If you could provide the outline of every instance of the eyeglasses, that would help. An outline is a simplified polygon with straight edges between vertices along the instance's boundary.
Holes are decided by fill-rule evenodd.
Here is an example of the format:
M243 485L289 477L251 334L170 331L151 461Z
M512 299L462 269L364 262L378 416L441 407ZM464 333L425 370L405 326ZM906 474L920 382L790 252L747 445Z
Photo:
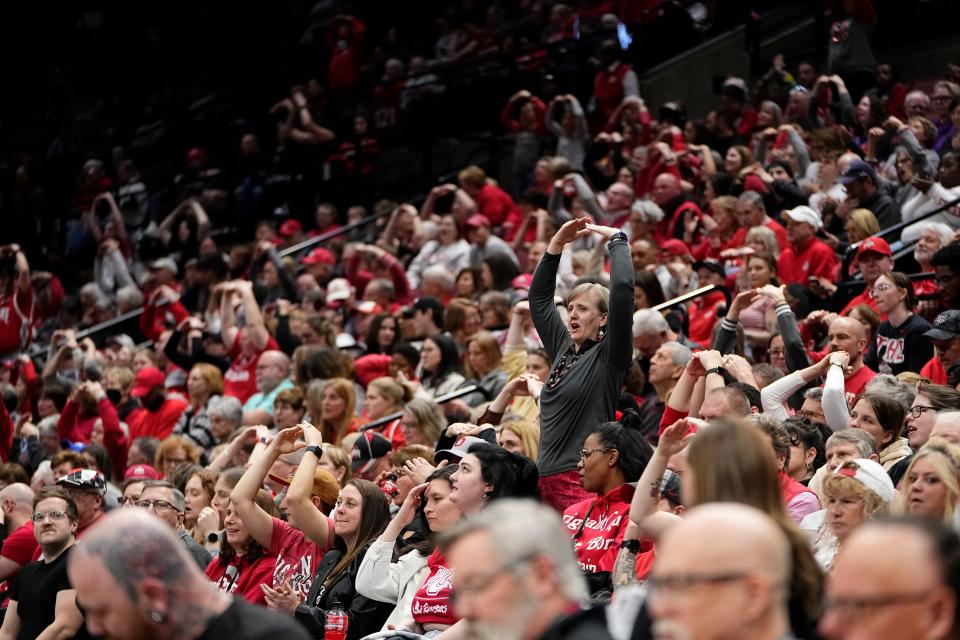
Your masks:
M136 498L129 496L119 496L116 498L118 505L122 506L126 506L136 504Z
M935 102L949 102L952 98L952 96L948 95L943 95L939 96L932 96L931 100Z
M158 500L139 500L136 502L136 506L144 509L150 509L151 507L157 510L171 509L180 512L174 505L164 500Z
M929 411L936 411L937 409L932 406L919 405L915 405L909 409L908 414L915 418L920 418L924 412Z
M55 510L54 511L44 512L39 512L32 514L31 518L34 523L39 523L43 522L49 518L52 522L60 521L68 517L67 513L63 511Z
M600 452L606 452L612 450L609 448L595 448L593 449L584 449L580 451L580 459L585 460L589 458L593 453Z
M872 596L846 597L827 597L823 604L824 612L831 611L836 615L848 621L858 620L873 614L876 609L895 606L924 603L928 598L930 590L920 592Z
M821 412L806 411L802 410L797 412L797 415L813 420L824 422L825 414ZM800 444L798 442L793 444Z
M506 573L518 573L521 567L523 567L535 556L537 551L506 564L498 569L473 576L457 585L450 593L451 604L455 607L457 602L463 602L466 598L480 595L489 588L498 577Z
M677 593L702 584L717 584L744 579L748 574L744 572L722 572L720 573L693 573L658 576L652 576L648 578L647 583L651 593L665 594L669 592Z
M891 285L890 285L885 284L875 285L874 290L876 292L884 292L889 291L895 288Z
M187 462L187 458L172 458L166 457L162 460L164 465L178 465Z

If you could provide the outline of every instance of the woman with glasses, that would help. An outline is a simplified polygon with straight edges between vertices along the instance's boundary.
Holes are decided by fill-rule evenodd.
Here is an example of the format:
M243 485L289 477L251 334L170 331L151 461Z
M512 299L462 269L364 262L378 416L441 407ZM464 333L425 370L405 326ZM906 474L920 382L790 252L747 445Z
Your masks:
M612 591L611 575L629 520L628 516L635 487L630 484L638 481L652 454L652 448L644 439L640 431L640 416L634 410L627 410L620 421L604 423L595 427L584 442L578 466L581 487L595 497L571 505L564 511L563 521L571 533L578 562L587 579L590 592Z
M888 318L880 324L875 340L864 358L865 364L875 371L896 375L905 371L920 371L933 356L933 342L923 334L931 329L930 323L913 312L916 303L912 284L907 276L899 271L880 275L874 285L875 298L878 312Z
M219 555L206 567L205 574L213 586L219 590L236 595L253 604L266 605L265 596L261 584L271 584L273 571L275 567L275 558L268 554L265 548L252 538L242 520L228 502L224 522L224 534L220 542ZM279 512L269 492L261 489L255 499L256 504L271 516L279 516Z
M783 422L790 439L790 453L788 457L786 471L789 476L804 486L808 486L816 470L826 463L824 435L817 423L806 417L797 415L789 418Z
M179 466L186 463L198 464L200 460L200 452L194 444L188 437L180 435L170 435L160 443L156 453L155 468L160 473L162 478L170 477Z
M912 406L905 417L905 433L911 448L915 451L927 443L939 412L960 410L960 392L950 386L929 384L919 384Z
M376 600L394 602L397 606L384 623L384 631L391 625L431 636L444 631L458 620L449 601L452 585L453 572L436 546L436 538L454 526L463 514L450 499L452 488L451 477L457 470L457 465L453 464L436 470L428 476L425 483L414 488L407 495L398 513L366 554L357 577L357 591ZM419 541L413 545L403 539L412 532ZM399 559L392 561L394 554L399 554Z

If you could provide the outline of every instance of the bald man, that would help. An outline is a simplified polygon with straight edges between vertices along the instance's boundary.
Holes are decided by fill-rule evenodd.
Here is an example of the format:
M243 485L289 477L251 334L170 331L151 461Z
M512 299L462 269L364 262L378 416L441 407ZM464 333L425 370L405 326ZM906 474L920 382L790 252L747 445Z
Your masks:
M649 579L650 593L649 608L654 620L654 637L700 640L720 638L748 638L752 640L779 640L789 634L789 618L787 604L791 565L791 547L784 533L767 515L753 508L734 503L713 503L690 510L684 519L669 530L657 547L657 558Z
M285 353L275 350L268 350L261 355L256 367L255 373L258 392L249 398L243 407L243 425L271 424L273 420L273 408L276 397L280 392L293 386L292 382L289 377L291 372L291 360Z
M276 638L307 640L307 633L290 618L247 603L210 587L209 582L186 552L183 546L164 523L140 509L120 509L105 517L92 528L69 557L68 574L77 592L76 602L85 611L87 628L92 634L123 640L174 638L189 640L201 638L230 638L234 640L272 640Z
M654 236L658 242L672 238L683 239L685 214L689 211L701 218L703 213L695 203L686 198L682 191L680 180L674 175L670 173L661 173L655 178L651 192L651 199L664 211L664 219L656 225Z
M855 530L841 547L828 578L824 611L819 628L821 635L830 640L945 640L959 637L957 593L960 581L960 541L955 533L937 522L905 519L867 521Z
M877 374L864 365L864 356L869 346L866 334L861 323L849 317L837 317L830 324L828 331L828 347L830 352L844 351L850 355L849 370L844 373L845 383L845 393L848 405L852 406L854 400L863 390L866 384Z
M24 483L14 483L0 490L0 507L3 511L4 524L7 534L0 549L0 580L7 580L17 573L22 566L30 562L37 553L38 545L34 532L32 518L34 491Z

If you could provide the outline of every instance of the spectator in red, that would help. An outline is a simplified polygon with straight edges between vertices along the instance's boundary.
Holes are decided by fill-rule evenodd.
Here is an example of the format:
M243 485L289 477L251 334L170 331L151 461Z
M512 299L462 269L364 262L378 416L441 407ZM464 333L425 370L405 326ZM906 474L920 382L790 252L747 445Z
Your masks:
M29 267L26 257L17 244L11 244L0 247L0 355L17 351L28 343L33 309L33 300Z
M896 117L901 120L906 120L906 114L904 109L907 90L905 85L898 81L898 75L896 67L891 62L881 62L877 64L875 74L876 86L867 90L865 94L869 99L871 103L878 102L882 103L885 107L887 115Z
M21 483L15 483L0 489L0 507L3 513L4 523L7 534L0 549L0 580L9 581L16 575L20 568L31 561L37 552L38 545L34 532L32 518L32 504L34 493L28 485Z
M127 443L125 434L121 428L116 410L108 398L102 384L89 381L80 384L75 388L59 417L57 424L58 437L62 440L68 440L74 443L89 444L97 421L101 421L103 436L103 444L109 453L115 467L115 471L122 473L125 469Z
M639 97L639 89L637 76L630 65L625 64L619 60L620 51L616 42L612 40L606 40L601 45L596 55L601 68L594 77L593 90L593 95L596 118L596 123L601 124L606 123L621 104L626 97Z
M337 261L335 255L328 249L322 247L311 250L306 256L301 259L301 265L305 268L301 279L305 276L313 280L313 285L318 287L325 284L332 278L334 267Z
M762 195L755 191L744 191L737 200L737 212L740 228L731 240L730 245L734 247L747 245L746 236L751 228L761 226L767 227L773 231L776 236L778 245L781 251L788 246L787 232L782 225L768 216Z
M838 277L839 261L834 251L825 243L815 237L815 232L823 226L819 214L807 206L800 206L783 213L786 224L786 229L790 246L783 251L778 261L778 275L784 284L799 284L805 287L809 285L809 277L822 278L832 282Z
M489 179L483 169L474 164L459 172L458 177L459 187L474 200L477 212L487 217L494 228L502 226L509 216L517 212L517 206L512 197Z
M713 328L719 318L718 311L726 303L726 299L722 291L714 291L692 301L688 310L689 316L689 324L688 339L694 343L705 345L711 344ZM721 287L725 285L725 271L722 265L715 260L709 259L694 264L694 268L697 274L699 286L717 285Z
M171 434L180 414L188 407L188 402L180 397L168 396L165 387L165 377L162 371L155 367L149 366L141 368L136 374L133 388L130 395L141 402L143 408L132 412L128 418L129 438L131 442L141 437L154 437L162 440Z
M849 361L848 366L844 368L844 387L847 404L851 407L855 400L863 391L869 381L877 374L864 364L864 357L870 345L862 324L853 318L845 317L838 317L830 323L827 339L830 353L841 351L849 354Z
M698 260L709 258L720 260L725 249L741 247L743 243L737 244L733 240L740 230L737 214L737 199L731 196L722 196L711 200L710 205L710 215L704 215L701 220L708 236L698 246L693 249L693 256Z
M857 250L856 257L860 272L866 284L865 290L850 300L839 315L846 315L850 309L860 304L866 304L877 311L874 289L874 284L881 275L893 272L893 265L892 251L888 243L884 239L877 237L869 237L861 243ZM882 314L880 320L885 320L885 314Z
M659 245L671 238L682 239L685 231L684 223L687 215L695 216L699 219L703 215L696 203L686 197L682 192L679 178L672 174L667 172L659 174L654 182L651 198L662 210L664 214L663 220L659 222L654 230L654 237Z
M358 83L361 63L363 37L365 32L365 25L354 17L341 15L336 17L332 29L327 38L331 50L328 68L328 87L332 90L344 90L352 88Z
M232 363L224 375L224 394L238 398L243 403L257 392L255 371L261 354L268 350L280 350L278 346L265 327L262 314L254 296L251 282L240 280L217 285L221 295L220 314L222 339ZM234 306L238 296L243 306L245 325L241 328L237 327Z
M743 139L749 139L757 125L758 117L757 111L747 102L748 92L746 85L743 79L736 77L728 77L722 85L718 110L724 113L729 119L729 123L739 137Z

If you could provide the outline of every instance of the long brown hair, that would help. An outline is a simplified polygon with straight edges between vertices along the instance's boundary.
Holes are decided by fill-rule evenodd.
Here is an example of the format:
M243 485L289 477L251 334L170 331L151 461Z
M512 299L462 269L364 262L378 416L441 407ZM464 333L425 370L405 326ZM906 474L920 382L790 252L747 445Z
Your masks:
M327 592L352 562L383 532L390 520L389 506L384 492L376 485L370 481L359 479L353 479L348 482L346 486L354 486L361 495L361 519L356 539L352 545L348 547L346 542L341 536L335 536L334 547L342 553L341 558L331 570L324 582L324 587Z
M254 499L255 504L272 517L276 517L280 515L276 504L268 490L260 489ZM267 549L254 539L252 535L248 534L248 538L243 550L243 556L252 561L266 555ZM224 566L228 566L238 555L232 544L228 542L225 533L221 536L220 551L217 560Z
M790 598L801 606L808 621L818 619L823 588L823 576L810 551L807 539L787 513L781 493L777 470L771 455L771 444L761 430L741 421L718 419L697 433L689 447L687 461L692 477L692 488L684 485L686 508L712 502L734 502L754 507L769 515L782 529L791 542L793 567L790 588Z

